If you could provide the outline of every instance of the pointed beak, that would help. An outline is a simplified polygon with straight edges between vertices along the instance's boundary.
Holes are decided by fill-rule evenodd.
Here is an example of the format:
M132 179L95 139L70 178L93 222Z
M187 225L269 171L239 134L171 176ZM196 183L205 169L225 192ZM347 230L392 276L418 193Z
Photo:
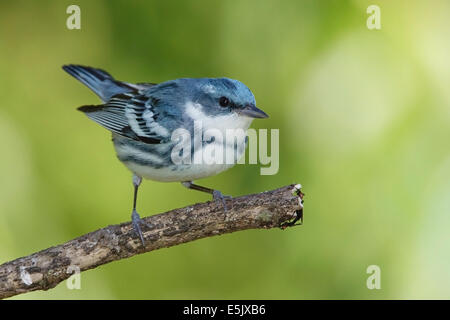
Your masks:
M254 105L252 104L248 104L242 109L240 109L239 113L240 115L252 118L268 118L268 115L263 111L258 108Z

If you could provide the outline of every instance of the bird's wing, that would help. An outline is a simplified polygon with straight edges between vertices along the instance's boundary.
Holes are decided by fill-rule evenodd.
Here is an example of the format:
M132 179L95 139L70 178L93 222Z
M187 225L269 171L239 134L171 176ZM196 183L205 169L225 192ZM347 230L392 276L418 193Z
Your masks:
M83 112L91 119L98 123L110 131L129 138L151 144L161 143L170 139L170 132L166 127L161 124L161 119L162 113L157 106L158 100L150 96L141 94L137 92L131 93L124 93L114 96L105 104L97 106L83 106L77 109Z

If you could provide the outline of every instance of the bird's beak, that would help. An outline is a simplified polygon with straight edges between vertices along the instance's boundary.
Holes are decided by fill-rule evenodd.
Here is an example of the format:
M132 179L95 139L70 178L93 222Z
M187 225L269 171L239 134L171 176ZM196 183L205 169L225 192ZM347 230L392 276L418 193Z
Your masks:
M244 108L239 110L239 113L240 115L252 118L268 118L268 115L263 111L259 109L254 105L253 104L249 104L244 107Z

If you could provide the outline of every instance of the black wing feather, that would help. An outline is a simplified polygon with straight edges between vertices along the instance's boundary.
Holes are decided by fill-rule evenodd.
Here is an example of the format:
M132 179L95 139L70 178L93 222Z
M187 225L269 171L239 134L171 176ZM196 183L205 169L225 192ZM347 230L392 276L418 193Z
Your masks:
M90 105L79 107L78 110L82 111L91 119L107 129L117 134L136 140L151 144L156 144L160 143L168 137L158 132L152 131L150 124L156 120L147 116L145 120L143 117L145 111L150 114L154 114L154 106L150 104L151 98L143 95L128 93L122 93L113 97L106 104L94 106Z

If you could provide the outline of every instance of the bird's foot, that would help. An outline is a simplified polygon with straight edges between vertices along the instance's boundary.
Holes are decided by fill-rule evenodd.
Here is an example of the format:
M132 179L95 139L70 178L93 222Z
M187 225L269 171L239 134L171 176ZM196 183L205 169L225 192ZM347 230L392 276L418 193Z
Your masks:
M217 201L221 201L223 205L224 209L224 211L227 211L227 208L225 199L232 199L232 196L224 195L219 191L218 190L214 190L212 194L213 196L213 200Z
M148 226L140 217L140 216L136 210L133 210L132 215L132 222L133 228L136 233L140 238L143 246L145 247L144 238L141 229L140 225L142 224L143 225Z

